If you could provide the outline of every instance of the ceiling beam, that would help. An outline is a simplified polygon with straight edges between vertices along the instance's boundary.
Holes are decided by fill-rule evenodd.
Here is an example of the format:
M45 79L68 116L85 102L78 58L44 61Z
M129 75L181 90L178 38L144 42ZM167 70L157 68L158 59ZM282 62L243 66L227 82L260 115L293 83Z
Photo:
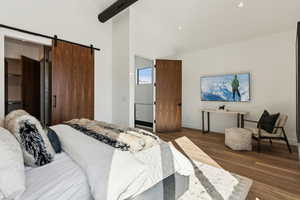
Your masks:
M139 0L119 0L117 1L98 15L98 18L100 22L104 23L119 13L133 4Z

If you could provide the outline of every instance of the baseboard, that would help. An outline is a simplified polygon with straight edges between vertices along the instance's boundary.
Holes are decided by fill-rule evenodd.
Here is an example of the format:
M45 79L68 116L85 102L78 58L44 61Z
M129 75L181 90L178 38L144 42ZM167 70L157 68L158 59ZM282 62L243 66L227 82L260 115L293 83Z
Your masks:
M182 122L182 127L184 128L191 129L195 130L202 131L202 130L199 124L188 122ZM289 140L290 145L297 146L298 144L298 142L296 138L295 138L290 139L289 137L288 141ZM210 131L213 133L225 134L226 133L222 132ZM285 143L285 142L278 141L274 141L274 142ZM299 148L299 152L300 154L300 150Z

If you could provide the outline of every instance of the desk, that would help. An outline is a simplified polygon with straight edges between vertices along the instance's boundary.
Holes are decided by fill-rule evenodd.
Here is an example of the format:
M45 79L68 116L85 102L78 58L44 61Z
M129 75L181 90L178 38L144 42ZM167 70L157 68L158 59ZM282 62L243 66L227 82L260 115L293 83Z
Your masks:
M249 114L249 112L243 111L234 111L230 110L228 111L224 110L212 109L201 109L202 115L202 132L205 133L211 132L210 131L210 113L224 114L237 115L237 127L240 128L244 128L244 116L248 114ZM207 130L205 130L205 113L207 113Z

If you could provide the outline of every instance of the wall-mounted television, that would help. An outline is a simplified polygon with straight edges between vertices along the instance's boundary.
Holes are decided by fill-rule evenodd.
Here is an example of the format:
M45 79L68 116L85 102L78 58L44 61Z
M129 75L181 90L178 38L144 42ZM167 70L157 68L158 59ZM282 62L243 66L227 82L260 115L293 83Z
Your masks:
M234 74L217 75L209 76L204 76L200 78L201 96L201 101L211 101L234 102L246 102L250 101L250 73L238 73Z

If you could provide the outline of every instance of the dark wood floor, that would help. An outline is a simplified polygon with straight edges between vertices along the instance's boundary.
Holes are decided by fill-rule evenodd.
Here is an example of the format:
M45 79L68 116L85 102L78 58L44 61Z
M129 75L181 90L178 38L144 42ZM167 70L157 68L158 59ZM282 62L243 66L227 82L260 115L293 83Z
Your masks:
M212 133L203 135L200 131L187 129L183 129L181 132L167 133L158 134L163 140L172 142L177 147L191 158L195 160L202 161L209 163L205 156L207 156L214 160L218 165L227 170L234 173L251 178L254 182L252 187L248 196L248 200L300 200L300 170L297 151L295 146L291 155L288 151L286 145L275 143L274 142L272 148L269 143L263 143L261 153L256 152L255 140L253 143L254 152L239 152L231 150L224 145L224 134ZM186 138L180 142L182 137ZM179 146L178 143L182 143Z

